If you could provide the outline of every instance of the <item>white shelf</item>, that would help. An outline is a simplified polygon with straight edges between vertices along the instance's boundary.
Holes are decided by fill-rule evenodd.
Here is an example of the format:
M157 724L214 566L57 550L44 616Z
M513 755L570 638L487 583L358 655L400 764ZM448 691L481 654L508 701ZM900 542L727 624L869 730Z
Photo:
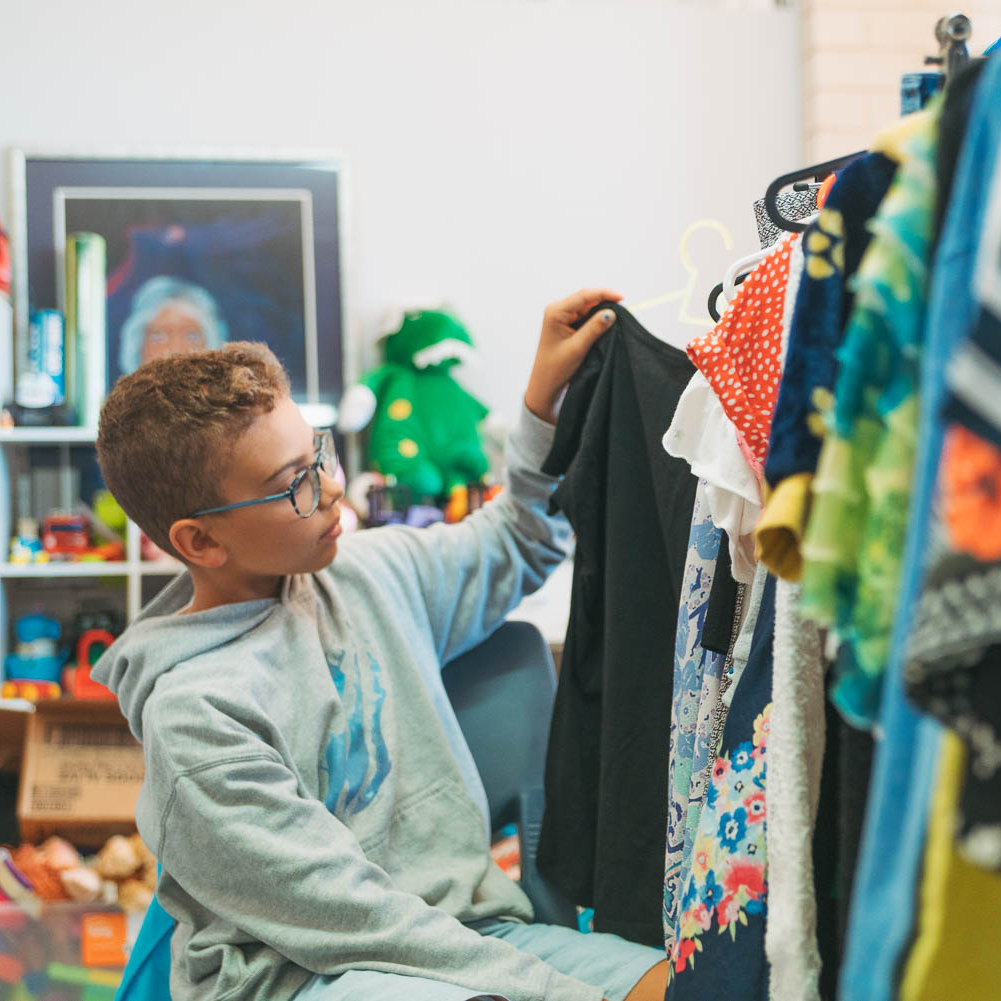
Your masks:
M80 427L20 427L12 429L0 429L0 444L25 445L93 444L97 438L97 429Z
M185 571L186 567L182 564L178 562L169 562L157 563L151 562L138 564L137 569L140 576L175 576L179 575Z
M136 575L141 577L154 576L176 576L185 570L184 565L171 563L131 563L123 561L94 562L13 564L9 563L0 563L0 579L124 577Z
M3 563L12 529L11 510L12 487L9 464L21 446L53 446L59 449L63 506L72 505L72 485L69 471L71 462L70 450L72 446L93 446L97 438L97 429L84 427L20 427L12 429L0 429L0 665L7 651L10 598L16 591L18 581L35 580L119 580L124 591L126 621L131 622L140 612L144 593L143 581L151 579L165 580L184 572L184 566L177 561L147 562L140 559L141 537L139 529L132 520L126 521L125 560L111 562L60 562L21 564Z

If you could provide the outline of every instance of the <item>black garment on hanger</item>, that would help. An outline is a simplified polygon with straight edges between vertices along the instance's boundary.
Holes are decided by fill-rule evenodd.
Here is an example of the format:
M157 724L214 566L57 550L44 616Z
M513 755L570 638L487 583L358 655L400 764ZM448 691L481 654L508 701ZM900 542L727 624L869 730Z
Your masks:
M874 740L871 733L848 724L837 711L829 696L825 701L826 722L824 755L817 815L813 837L814 890L817 903L817 940L821 960L820 995L822 1001L836 1001L838 976L845 953L855 871L860 854L874 752ZM830 685L840 673L836 670L829 675ZM847 647L842 645L839 656L847 654Z
M705 650L726 656L730 649L736 611L739 584L733 578L728 534L722 530L719 552L715 567L710 594L703 625L702 646Z
M986 59L972 59L949 83L938 122L938 139L936 149L936 173L937 191L933 235L933 246L937 245L950 199L952 184L978 80L986 63Z
M567 516L577 535L570 616L546 762L546 807L538 851L538 869L578 905L595 907L594 928L655 946L663 945L662 909L673 661L678 610L697 481L686 462L668 455L660 444L681 394L696 369L684 353L652 336L622 306L614 306L618 321L594 346L570 384L561 411L553 447L542 470L565 477L550 502Z

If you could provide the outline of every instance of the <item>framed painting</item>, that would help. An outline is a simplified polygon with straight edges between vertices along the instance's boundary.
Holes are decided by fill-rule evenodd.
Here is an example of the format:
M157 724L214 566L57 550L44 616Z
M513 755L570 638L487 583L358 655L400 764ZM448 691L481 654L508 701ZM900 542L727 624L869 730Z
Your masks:
M30 312L42 308L65 309L65 247L70 234L98 234L106 245L106 335L107 385L159 354L216 347L235 339L267 342L288 371L295 400L305 403L337 403L343 388L343 166L337 158L264 154L256 156L37 152L17 149L10 151L15 321L19 342L24 344Z

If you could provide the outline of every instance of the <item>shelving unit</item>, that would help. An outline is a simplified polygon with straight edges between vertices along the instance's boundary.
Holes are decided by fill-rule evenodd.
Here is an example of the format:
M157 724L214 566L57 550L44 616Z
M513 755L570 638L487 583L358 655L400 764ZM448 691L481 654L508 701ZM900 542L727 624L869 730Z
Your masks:
M140 559L140 530L130 519L127 523L125 546L126 559L119 562L55 562L36 564L14 564L0 561L0 666L8 650L9 635L8 588L16 587L20 580L51 580L55 585L58 581L117 578L124 581L126 619L131 622L142 606L142 584L145 579L175 576L184 570L183 566L175 561L150 562ZM92 446L97 439L96 429L76 427L43 427L0 430L0 543L3 547L1 555L5 561L14 523L12 514L13 502L8 456L11 449L35 446L55 447L59 448L61 506L69 509L74 504L70 459L70 448Z
M36 428L17 428L0 430L0 445L49 445L92 444L96 442L97 430L93 428L75 427L40 427Z
M96 562L33 564L22 564L0 563L0 579L73 578L104 577L117 577L174 576L184 568L174 563L157 564L140 562L118 561L120 562Z

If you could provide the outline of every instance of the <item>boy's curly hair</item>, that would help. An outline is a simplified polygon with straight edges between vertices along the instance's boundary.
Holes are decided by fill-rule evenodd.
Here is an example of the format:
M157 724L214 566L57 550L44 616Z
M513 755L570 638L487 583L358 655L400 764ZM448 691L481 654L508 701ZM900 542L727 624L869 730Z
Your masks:
M265 344L234 341L217 350L188 353L154 359L118 381L104 403L100 416L97 453L105 484L131 519L163 550L181 559L169 540L171 524L197 510L224 504L219 484L227 472L231 445L259 415L269 413L290 392L289 379L280 362Z

